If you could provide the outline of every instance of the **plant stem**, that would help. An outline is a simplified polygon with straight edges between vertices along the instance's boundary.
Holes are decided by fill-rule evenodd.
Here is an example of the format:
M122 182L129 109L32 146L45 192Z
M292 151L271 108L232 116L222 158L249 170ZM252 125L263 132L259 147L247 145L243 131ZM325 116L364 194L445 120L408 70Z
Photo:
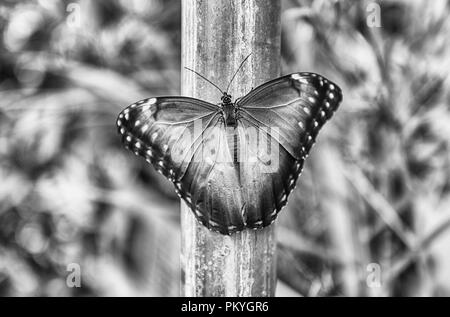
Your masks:
M280 2L272 0L248 0L234 1L212 0L183 0L182 5L182 94L206 100L213 103L220 102L220 91L183 67L189 67L202 74L223 89L225 89L234 72L245 57L252 53L244 68L238 73L230 89L230 93L235 99L248 93L251 89L279 75L280 67ZM261 230L247 230L228 236L210 231L197 222L192 213L185 204L181 201L182 223L182 291L185 296L271 296L275 294L276 277L275 252L276 248L275 229L274 224Z

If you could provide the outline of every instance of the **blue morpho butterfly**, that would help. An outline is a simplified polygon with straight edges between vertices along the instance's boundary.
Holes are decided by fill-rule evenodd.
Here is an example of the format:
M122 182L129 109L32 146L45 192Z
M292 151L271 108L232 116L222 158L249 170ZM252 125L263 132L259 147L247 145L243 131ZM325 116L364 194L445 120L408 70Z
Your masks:
M285 204L302 170L304 162L323 124L332 116L342 99L341 89L334 83L315 73L294 73L266 82L233 103L231 95L224 91L196 72L191 70L220 90L222 94L221 102L217 105L201 100L188 97L155 97L142 100L130 105L119 114L117 121L118 130L126 147L149 162L161 173L174 183L177 194L188 204L197 219L208 228L226 235L248 228L257 229L270 225ZM250 54L241 64L231 80L230 84L241 67Z

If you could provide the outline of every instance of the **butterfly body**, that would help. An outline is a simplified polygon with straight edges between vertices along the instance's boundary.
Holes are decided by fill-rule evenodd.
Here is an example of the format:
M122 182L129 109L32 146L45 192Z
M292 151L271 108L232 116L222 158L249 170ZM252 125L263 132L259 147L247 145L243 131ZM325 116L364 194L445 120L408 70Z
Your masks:
M224 92L218 105L190 97L161 97L145 99L131 105L118 114L117 126L124 144L136 154L143 157L161 173L174 183L176 192L189 206L198 220L209 229L225 234L230 234L248 228L258 229L270 225L276 218L278 213L286 203L303 168L303 164L320 129L337 108L342 99L342 93L338 86L321 76L313 73L294 73L268 82L254 89L250 93L234 102L229 94Z
M221 98L222 102L220 106L222 110L222 115L225 121L226 126L230 127L235 127L237 122L236 119L237 108L235 103L232 102L232 96L225 92L224 92L222 97Z

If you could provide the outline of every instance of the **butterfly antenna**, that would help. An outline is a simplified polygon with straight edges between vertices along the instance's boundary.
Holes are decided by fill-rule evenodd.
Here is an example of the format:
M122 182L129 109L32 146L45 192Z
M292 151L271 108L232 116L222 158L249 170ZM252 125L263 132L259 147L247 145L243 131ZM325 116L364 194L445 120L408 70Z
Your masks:
M183 67L186 69L196 74L200 77L202 78L211 84L215 87L223 94L223 92L218 86L202 75L194 70L191 69L187 67Z
M240 65L234 74L227 87L226 92L228 92L228 90L232 83L235 77L244 64L247 60L252 54L251 52L241 63Z

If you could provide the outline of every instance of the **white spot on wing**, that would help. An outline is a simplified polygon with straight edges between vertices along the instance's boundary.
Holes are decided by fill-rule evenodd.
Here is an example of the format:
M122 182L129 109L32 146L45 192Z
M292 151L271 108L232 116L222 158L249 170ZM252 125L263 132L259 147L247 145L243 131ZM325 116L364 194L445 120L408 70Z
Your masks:
M152 105L156 103L157 102L157 98L152 98L148 100L148 105Z
M301 76L299 76L301 75L297 73L292 75L291 76L292 79L297 81L303 84L307 84L309 83L307 79Z
M148 130L149 126L147 124L145 125L141 128L141 132L144 133Z
M289 186L293 186L295 182L295 180L293 177L290 181Z
M317 100L313 97L309 97L308 99L311 103L315 103L316 101Z
M139 126L141 122L139 121L141 120L136 120L135 125L135 127Z
M310 112L309 108L305 107L303 107L303 111L307 114L308 114L309 116Z

